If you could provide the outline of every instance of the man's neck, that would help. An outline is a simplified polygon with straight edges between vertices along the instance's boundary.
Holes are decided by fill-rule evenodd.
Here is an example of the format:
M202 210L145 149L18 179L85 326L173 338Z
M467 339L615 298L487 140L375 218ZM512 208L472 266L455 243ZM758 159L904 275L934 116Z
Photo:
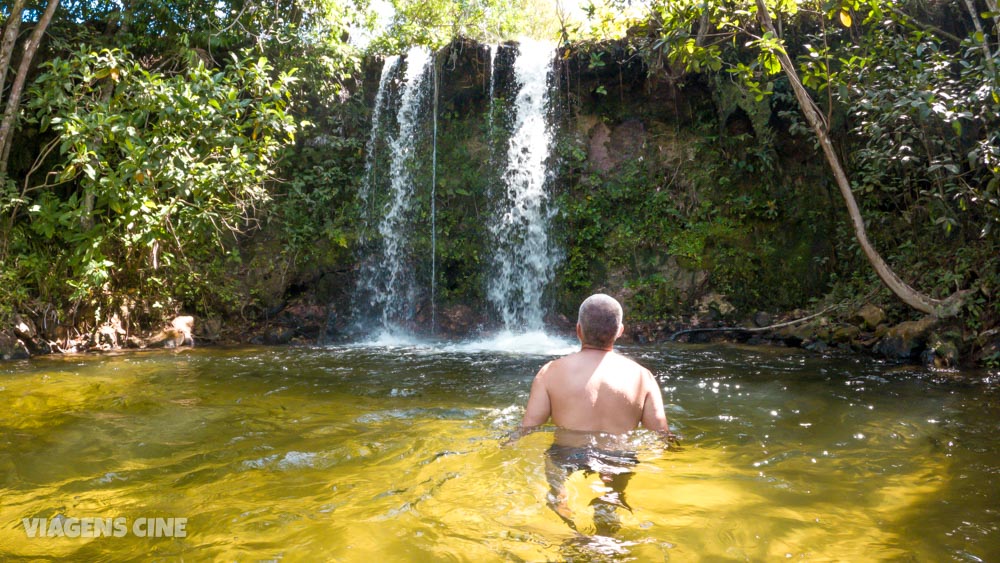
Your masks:
M581 344L581 351L590 350L600 351L607 352L613 352L613 346L603 347L590 345L586 344Z

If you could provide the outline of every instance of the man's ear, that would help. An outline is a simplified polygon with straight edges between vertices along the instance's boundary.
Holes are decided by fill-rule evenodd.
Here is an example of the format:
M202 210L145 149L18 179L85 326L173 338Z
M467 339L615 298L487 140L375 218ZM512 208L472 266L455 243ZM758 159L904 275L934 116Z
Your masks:
M616 340L622 336L625 328L624 324L619 325L619 329L615 338Z
M583 341L583 334L581 325L578 322L576 325L576 333L578 338L582 343Z

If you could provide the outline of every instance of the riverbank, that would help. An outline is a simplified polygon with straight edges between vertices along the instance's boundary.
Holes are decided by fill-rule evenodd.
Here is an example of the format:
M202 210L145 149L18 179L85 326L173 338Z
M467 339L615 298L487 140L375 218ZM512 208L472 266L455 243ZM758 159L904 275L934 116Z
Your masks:
M759 311L747 319L735 320L710 307L683 317L662 320L627 322L621 343L645 345L672 341L692 343L731 342L755 346L801 348L817 354L843 354L873 357L903 364L917 364L934 369L957 369L995 366L1000 359L1000 331L995 329L973 334L957 320L942 320L929 315L913 319L894 320L882 308L870 303L858 307L838 306L773 314ZM45 322L46 318L18 313L11 326L0 328L0 359L13 360L53 354L99 352L211 345L225 346L252 345L292 346L346 342L357 336L345 314L332 305L318 305L305 299L290 302L271 317L261 320L205 318L181 314L156 326L136 328L124 325L117 316L96 327ZM433 333L434 337L459 340L488 334L486 319L468 306L453 306L437 311ZM549 330L573 339L573 320L555 313L547 318ZM425 313L411 329L414 334L431 334L429 318Z

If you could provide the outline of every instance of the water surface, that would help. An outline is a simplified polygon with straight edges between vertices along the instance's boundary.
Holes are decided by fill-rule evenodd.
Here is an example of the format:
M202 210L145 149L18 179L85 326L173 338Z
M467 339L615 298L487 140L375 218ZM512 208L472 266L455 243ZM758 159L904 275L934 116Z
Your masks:
M634 512L619 512L623 528L612 537L597 536L588 502L600 493L600 479L578 473L568 480L577 534L545 506L544 454L553 433L536 432L505 448L500 442L520 420L533 373L553 355L490 350L486 345L381 345L316 348L211 349L39 359L0 365L0 557L56 557L100 561L155 557L171 560L532 560L852 560L987 561L1000 558L1000 374L940 374L857 359L825 359L795 351L689 345L626 348L622 351L650 367L661 382L672 430L684 437L682 450L669 450L642 430L632 436L641 460L626 492ZM187 517L186 537L27 538L22 518L73 517Z

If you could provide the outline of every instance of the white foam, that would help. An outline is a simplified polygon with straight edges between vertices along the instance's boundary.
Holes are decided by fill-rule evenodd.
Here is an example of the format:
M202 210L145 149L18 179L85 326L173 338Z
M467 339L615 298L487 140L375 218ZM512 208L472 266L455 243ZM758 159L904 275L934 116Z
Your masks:
M543 331L534 331L519 333L508 331L502 331L481 339L455 342L426 340L411 334L393 331L381 331L368 340L353 344L354 347L367 348L411 349L418 352L430 354L443 353L462 353L466 354L499 353L533 356L555 356L568 354L579 350L579 343L562 337L549 334Z
M412 334L392 329L384 329L373 335L371 339L356 343L356 346L364 348L409 348L416 347L420 348L433 346L433 344Z
M521 333L516 333L509 331L503 331L489 337L478 340L447 345L445 351L472 353L494 352L527 355L563 355L577 351L579 347L578 343L562 337L551 335L543 331L533 331Z

